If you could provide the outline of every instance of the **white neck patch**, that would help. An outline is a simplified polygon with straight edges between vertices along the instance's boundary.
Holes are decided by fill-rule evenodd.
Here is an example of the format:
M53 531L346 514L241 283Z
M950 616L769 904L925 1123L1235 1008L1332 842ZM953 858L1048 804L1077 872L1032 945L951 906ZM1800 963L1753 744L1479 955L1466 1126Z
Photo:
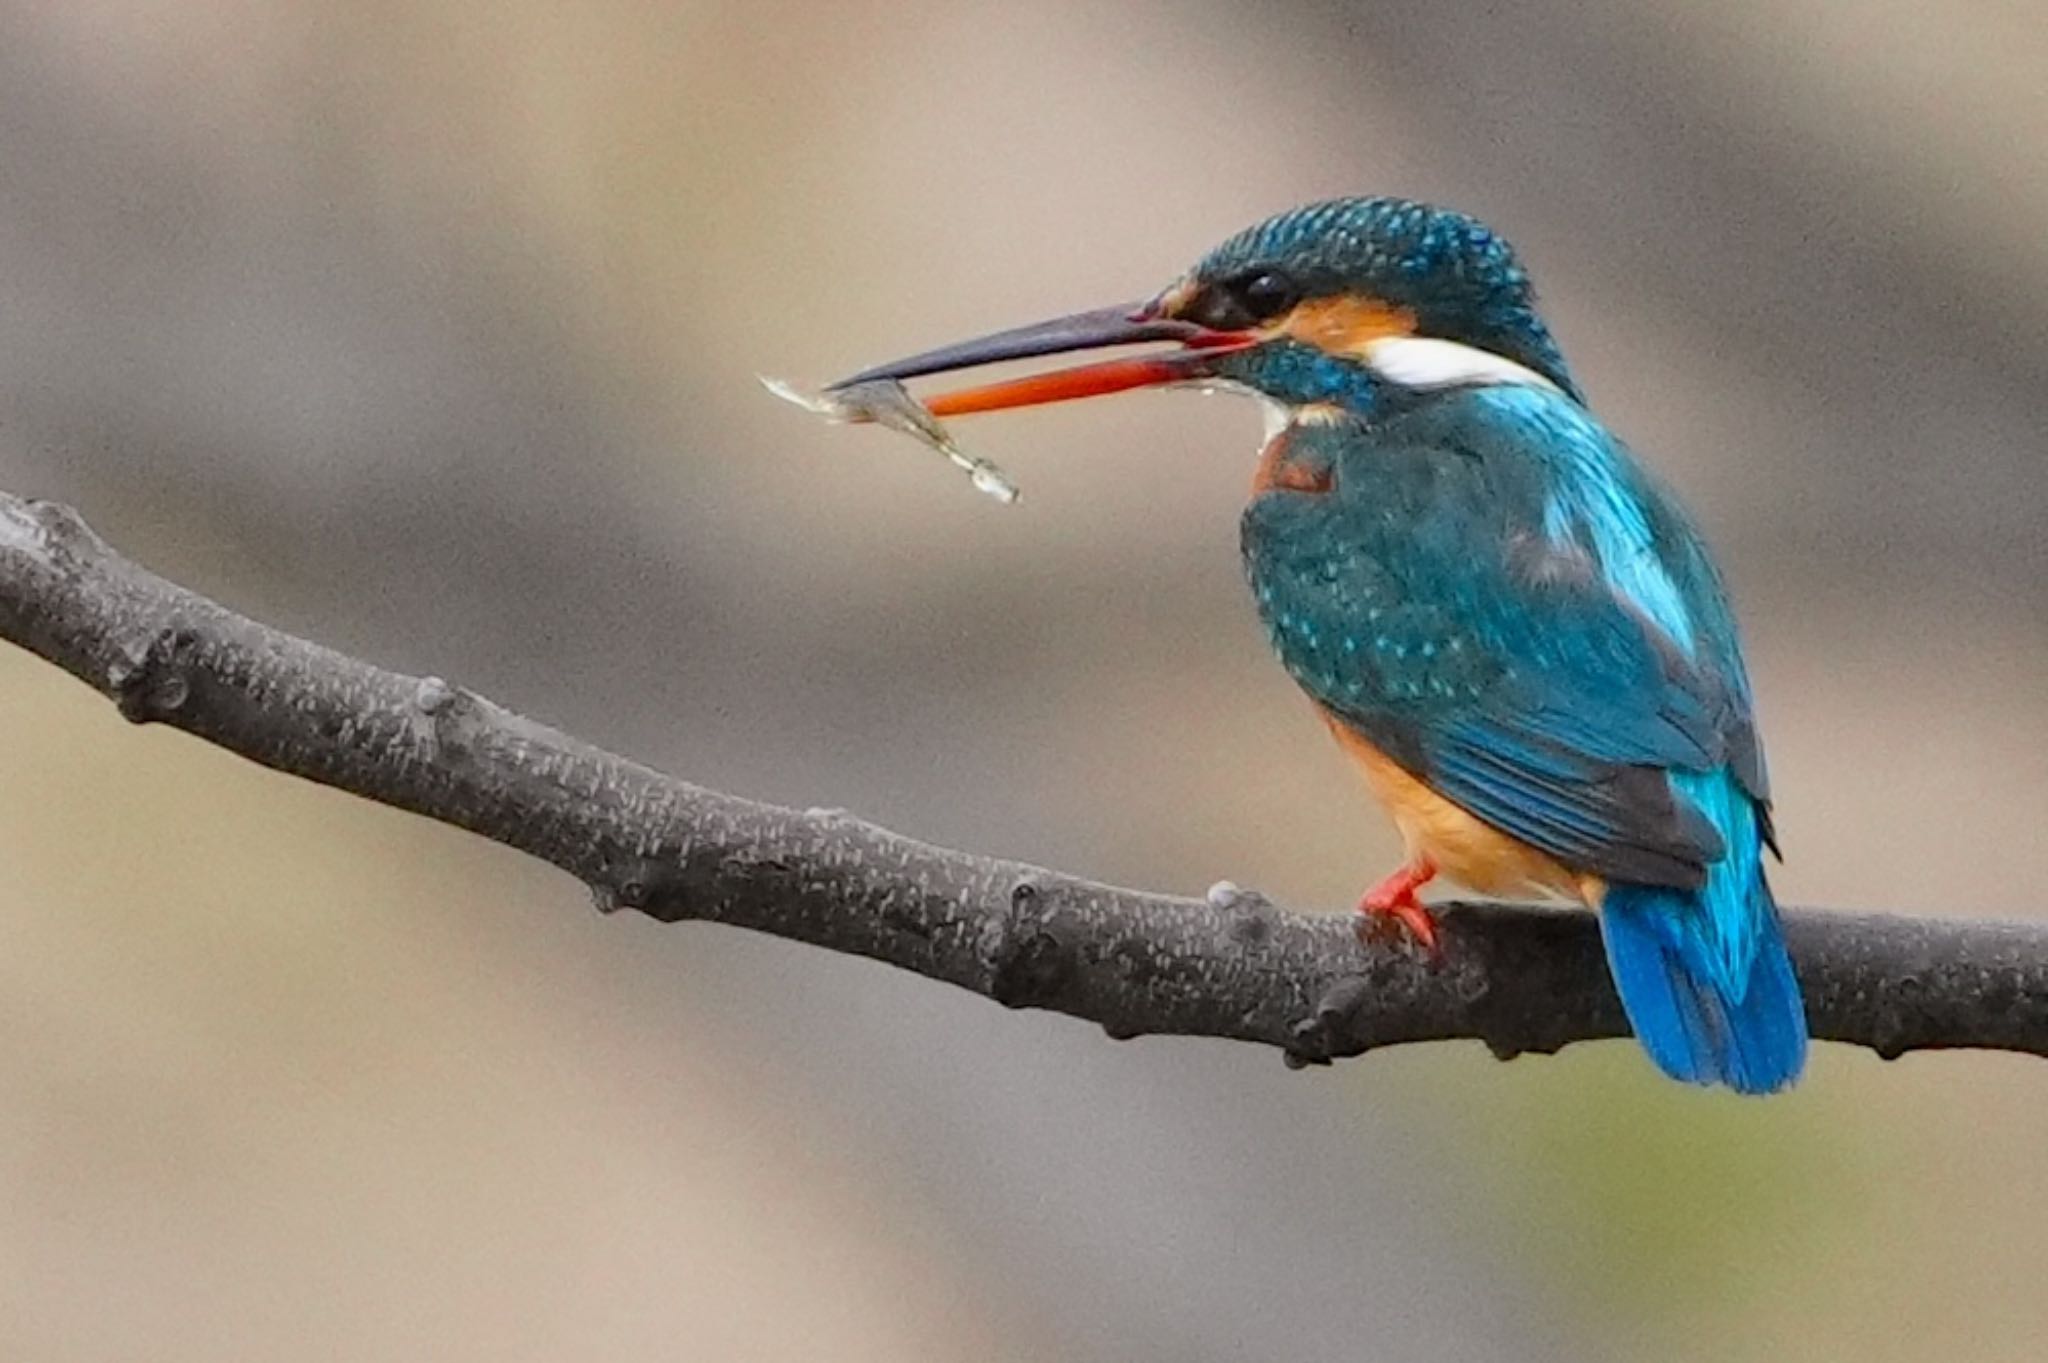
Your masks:
M1380 377L1409 388L1430 389L1470 385L1522 385L1560 391L1551 380L1525 366L1488 351L1445 339L1413 336L1385 336L1367 342L1363 351L1368 367Z

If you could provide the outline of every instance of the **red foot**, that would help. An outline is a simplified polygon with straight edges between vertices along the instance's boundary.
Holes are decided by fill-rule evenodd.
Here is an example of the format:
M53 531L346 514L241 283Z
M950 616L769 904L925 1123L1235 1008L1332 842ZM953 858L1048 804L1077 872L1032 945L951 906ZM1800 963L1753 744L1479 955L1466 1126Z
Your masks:
M1433 957L1441 957L1442 951L1433 914L1416 897L1417 890L1434 878L1437 869L1424 859L1399 868L1365 893L1356 908L1361 916L1359 928L1362 937L1386 930L1407 933Z

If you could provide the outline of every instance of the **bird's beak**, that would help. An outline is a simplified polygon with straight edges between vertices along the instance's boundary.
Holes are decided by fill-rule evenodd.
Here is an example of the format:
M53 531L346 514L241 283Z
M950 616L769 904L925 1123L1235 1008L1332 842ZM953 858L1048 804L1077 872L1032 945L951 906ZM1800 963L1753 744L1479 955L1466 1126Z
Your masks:
M1217 331L1166 315L1156 301L1082 312L936 349L861 371L830 386L834 390L876 380L900 380L1011 360L1158 341L1177 341L1181 349L1098 362L941 394L925 402L934 416L945 417L1073 399L1141 387L1199 380L1210 375L1215 357L1257 343L1253 333Z

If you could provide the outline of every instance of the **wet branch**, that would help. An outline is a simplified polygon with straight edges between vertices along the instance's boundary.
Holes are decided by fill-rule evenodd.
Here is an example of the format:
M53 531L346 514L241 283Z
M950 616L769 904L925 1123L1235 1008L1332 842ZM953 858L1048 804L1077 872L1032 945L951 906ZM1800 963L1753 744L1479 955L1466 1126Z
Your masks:
M1315 1063L1398 1042L1475 1037L1503 1057L1625 1032L1591 915L1520 906L1458 905L1444 915L1445 964L1431 966L1400 945L1361 946L1344 917L1296 913L1226 890L1196 901L1106 886L1014 862L932 847L835 811L782 809L693 786L586 744L440 681L390 672L244 618L121 558L66 507L0 495L0 637L38 654L112 699L130 721L169 724L266 766L467 829L545 860L588 884L603 909L630 908L662 920L723 922L885 962L1017 1007L1049 1009L1097 1022L1113 1037L1171 1034L1223 1037L1280 1047L1293 1063ZM1816 1035L1894 1056L1912 1049L1975 1047L2048 1054L2048 926L1796 910L1787 925Z

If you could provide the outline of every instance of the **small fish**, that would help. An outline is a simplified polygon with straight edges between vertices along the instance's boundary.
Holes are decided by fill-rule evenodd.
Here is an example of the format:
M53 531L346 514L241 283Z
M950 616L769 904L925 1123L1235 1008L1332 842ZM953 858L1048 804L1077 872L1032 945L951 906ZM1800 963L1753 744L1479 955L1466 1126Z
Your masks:
M837 423L870 423L908 435L940 453L967 475L975 488L1007 505L1019 500L1020 490L996 464L962 449L941 422L896 379L877 379L829 389L810 395L783 381L759 375L759 380L771 394Z

